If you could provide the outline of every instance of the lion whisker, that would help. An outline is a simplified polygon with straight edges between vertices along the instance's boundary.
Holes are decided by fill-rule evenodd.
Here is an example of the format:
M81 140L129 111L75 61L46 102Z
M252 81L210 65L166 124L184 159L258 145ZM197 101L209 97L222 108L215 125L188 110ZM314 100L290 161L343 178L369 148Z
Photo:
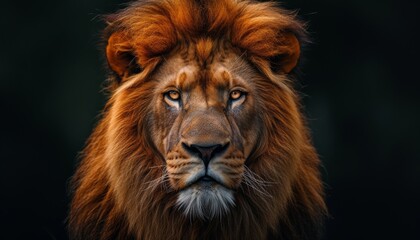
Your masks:
M268 193L264 188L256 186L256 185L246 180L244 182L246 186L250 188L251 189L253 189L256 193L266 197L272 198L271 194Z
M269 186L269 184L264 184L264 182L255 178L256 177L252 175L252 171L248 169L244 173L244 184L248 187L252 188L254 190L258 193L266 197L272 197L265 187Z
M142 185L147 185L147 187L143 188L142 191L148 190L151 189L155 189L160 186L164 190L168 190L169 188L168 184L169 182L169 178L167 173L165 169L163 173L161 176L149 181L143 183Z
M262 185L267 186L274 185L272 184L277 184L280 182L268 181L264 179L256 173L249 168L249 167L245 165L245 174L248 174L248 178L249 177L253 179L253 181L257 182Z

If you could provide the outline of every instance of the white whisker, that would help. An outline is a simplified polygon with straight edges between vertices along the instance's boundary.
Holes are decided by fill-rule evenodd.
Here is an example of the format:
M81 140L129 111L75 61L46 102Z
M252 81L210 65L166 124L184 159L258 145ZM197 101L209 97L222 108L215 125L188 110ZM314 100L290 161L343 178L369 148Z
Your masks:
M143 183L142 185L146 186L141 190L144 191L152 189L155 189L160 186L164 190L166 190L170 189L168 185L169 181L169 178L165 168L161 176L149 181Z
M257 193L266 197L272 197L271 195L266 188L267 187L273 184L264 180L246 166L245 165L245 170L243 178L244 182L244 184L248 187L252 189Z

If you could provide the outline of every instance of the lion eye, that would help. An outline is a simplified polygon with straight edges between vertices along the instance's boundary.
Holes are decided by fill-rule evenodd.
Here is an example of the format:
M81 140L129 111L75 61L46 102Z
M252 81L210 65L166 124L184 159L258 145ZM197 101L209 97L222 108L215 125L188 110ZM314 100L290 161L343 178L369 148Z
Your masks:
M164 100L166 103L168 105L174 108L179 109L181 100L181 93L175 90L170 90L164 93Z
M166 94L166 95L170 100L174 101L178 101L180 98L180 93L174 90L170 90L172 91L168 91Z
M233 90L230 94L230 99L233 100L237 100L243 96L245 94L241 91L237 90Z
M245 97L247 94L248 93L244 91L239 89L234 89L236 90L232 90L229 94L229 101L231 108L232 109L233 109L239 106L244 103L245 99Z

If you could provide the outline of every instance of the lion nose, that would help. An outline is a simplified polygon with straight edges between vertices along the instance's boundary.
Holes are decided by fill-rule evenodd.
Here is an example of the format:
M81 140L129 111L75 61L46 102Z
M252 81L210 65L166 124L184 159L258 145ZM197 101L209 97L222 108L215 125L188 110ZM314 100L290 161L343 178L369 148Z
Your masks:
M207 146L192 144L188 146L187 144L183 144L186 149L192 153L198 154L198 155L201 159L205 165L205 167L208 167L208 165L211 159L216 155L221 153L227 149L228 144L223 145L219 144Z

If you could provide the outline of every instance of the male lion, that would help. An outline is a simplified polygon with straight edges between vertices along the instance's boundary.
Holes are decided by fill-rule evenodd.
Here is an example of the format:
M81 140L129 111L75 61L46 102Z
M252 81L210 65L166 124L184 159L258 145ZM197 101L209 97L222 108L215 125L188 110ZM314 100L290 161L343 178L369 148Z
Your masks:
M111 72L110 98L105 108L102 119L90 138L78 170L73 179L74 193L69 220L70 234L74 239L318 239L325 209L322 186L318 169L319 162L300 111L296 92L292 88L290 78L299 60L301 45L305 38L304 26L290 14L271 3L231 0L149 0L135 2L125 9L107 18L108 26L104 34L107 40L106 55Z

